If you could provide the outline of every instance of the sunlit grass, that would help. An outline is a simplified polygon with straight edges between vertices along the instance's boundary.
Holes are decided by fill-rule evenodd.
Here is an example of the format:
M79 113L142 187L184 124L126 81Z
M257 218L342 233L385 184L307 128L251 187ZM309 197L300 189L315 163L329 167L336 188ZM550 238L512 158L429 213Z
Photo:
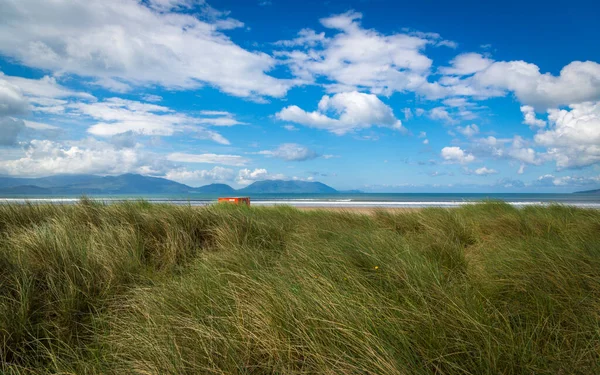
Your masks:
M494 202L451 209L425 209L420 211L392 213L382 210L370 215L316 210L303 212L287 206L277 208L221 206L202 208L156 205L140 202L104 205L86 199L76 205L0 205L0 373L145 374L323 374L515 374L600 373L600 212L563 206L517 208Z

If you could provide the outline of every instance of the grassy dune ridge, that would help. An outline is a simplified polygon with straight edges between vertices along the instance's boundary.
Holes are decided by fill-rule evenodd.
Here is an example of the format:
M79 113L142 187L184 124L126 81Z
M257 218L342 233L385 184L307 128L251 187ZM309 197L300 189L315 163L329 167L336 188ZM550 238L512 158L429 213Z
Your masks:
M0 205L0 373L13 374L55 373L72 374L454 374L600 374L600 211L561 206L517 208L493 202L450 209L430 208L413 212L377 212L373 215L316 210L304 212L290 207L255 207L215 206L207 208L180 207L139 202L104 205L85 200L76 205Z

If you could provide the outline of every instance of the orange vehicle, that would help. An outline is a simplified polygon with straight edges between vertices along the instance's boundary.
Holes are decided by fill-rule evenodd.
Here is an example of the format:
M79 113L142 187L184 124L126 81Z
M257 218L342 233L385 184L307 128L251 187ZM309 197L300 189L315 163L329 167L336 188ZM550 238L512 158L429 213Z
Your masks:
M219 197L218 200L219 203L224 203L243 204L250 206L250 198L248 197Z

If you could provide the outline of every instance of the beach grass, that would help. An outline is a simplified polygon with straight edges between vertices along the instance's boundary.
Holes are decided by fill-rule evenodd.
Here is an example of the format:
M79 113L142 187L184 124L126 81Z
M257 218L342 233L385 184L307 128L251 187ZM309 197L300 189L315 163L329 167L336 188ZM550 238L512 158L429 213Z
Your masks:
M75 205L0 204L0 374L523 374L600 374L600 211L561 206L516 208L496 201L450 209L431 208L407 212L375 211L372 215L322 210L303 211L290 207L241 207L224 204L205 208L151 204L142 201L105 205L86 199Z

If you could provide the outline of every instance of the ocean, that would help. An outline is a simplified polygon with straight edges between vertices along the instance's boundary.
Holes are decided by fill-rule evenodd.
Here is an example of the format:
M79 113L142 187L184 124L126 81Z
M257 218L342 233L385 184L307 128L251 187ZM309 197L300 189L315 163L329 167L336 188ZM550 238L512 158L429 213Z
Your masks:
M390 208L427 207L456 207L467 204L489 200L503 201L515 206L561 204L587 208L593 208L600 209L600 194L550 194L528 193L384 193L362 193L358 194L337 194L333 195L317 194L265 194L251 195L251 204L259 206L289 205L299 207L354 207L369 208L386 207ZM108 203L142 199L152 203L183 205L202 206L216 203L218 197L214 195L191 194L189 195L126 195L91 196L92 199ZM0 203L40 203L73 204L79 201L79 196L46 197L20 196L0 197Z

